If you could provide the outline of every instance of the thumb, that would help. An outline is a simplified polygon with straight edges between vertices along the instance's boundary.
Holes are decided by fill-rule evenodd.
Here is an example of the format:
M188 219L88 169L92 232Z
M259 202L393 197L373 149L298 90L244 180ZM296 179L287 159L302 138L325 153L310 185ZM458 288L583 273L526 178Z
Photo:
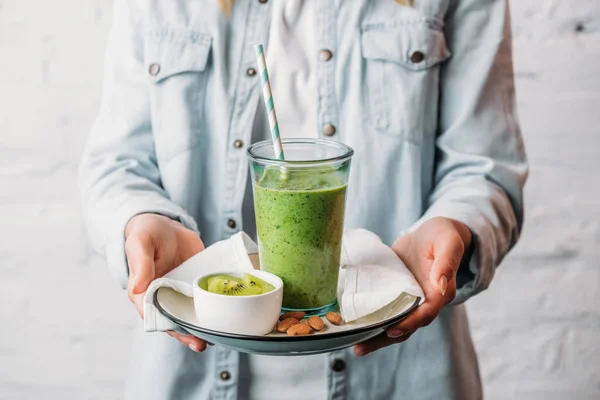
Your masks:
M129 292L135 295L140 294L146 291L149 285L155 277L155 264L154 259L155 247L151 236L145 232L134 234L130 234L126 243L126 253L130 271L130 277L128 287Z
M460 237L457 233L456 235L439 235L434 244L434 259L430 271L430 281L433 287L437 287L442 295L445 295L449 281L453 278L458 267L464 251L464 245Z

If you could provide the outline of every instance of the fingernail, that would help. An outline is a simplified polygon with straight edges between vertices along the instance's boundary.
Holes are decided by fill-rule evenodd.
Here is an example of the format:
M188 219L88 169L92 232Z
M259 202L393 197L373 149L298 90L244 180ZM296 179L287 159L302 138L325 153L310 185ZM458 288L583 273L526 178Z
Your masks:
M361 347L359 347L355 349L355 352L356 356L363 356L367 354L368 354L365 348Z
M397 338L405 335L406 333L405 331L399 330L392 330L387 332L387 336L391 338Z
M442 295L445 295L447 288L447 286L448 282L446 277L444 276L442 276L439 280L438 284L440 291Z
M188 347L193 351L195 352L199 352L199 347L194 343L190 343Z

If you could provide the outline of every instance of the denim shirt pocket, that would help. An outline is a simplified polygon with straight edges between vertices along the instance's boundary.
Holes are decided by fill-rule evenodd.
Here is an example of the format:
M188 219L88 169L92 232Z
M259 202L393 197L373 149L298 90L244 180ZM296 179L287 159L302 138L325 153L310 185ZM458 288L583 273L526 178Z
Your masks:
M196 146L201 141L203 113L208 77L208 65L213 36L195 30L177 29L163 26L146 31L144 46L144 57L149 84L152 128L155 144L155 151L158 158L164 160Z
M362 54L365 64L367 91L365 110L369 110L369 126L376 132L392 136L404 138L416 144L421 144L424 138L435 134L437 126L439 85L439 65L451 56L443 32L430 19L423 19L403 21L369 22L362 25L361 40Z

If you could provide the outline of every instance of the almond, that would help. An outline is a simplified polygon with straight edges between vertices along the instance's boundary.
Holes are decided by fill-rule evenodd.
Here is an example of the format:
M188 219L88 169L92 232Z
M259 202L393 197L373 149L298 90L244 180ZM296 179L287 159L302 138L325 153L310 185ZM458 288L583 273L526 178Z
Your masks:
M307 319L303 319L298 323L306 325L310 327L310 325ZM312 331L312 326L311 328L311 333Z
M287 334L290 336L299 336L306 335L310 334L311 330L310 326L305 324L299 323L295 325L293 325L287 330Z
M310 316L307 321L309 326L316 331L320 331L324 326L324 322L320 317L316 316Z
M294 325L299 324L299 320L295 318L287 318L282 321L281 321L277 327L277 331L283 333L285 333L288 329L289 328Z
M327 320L331 323L335 325L341 325L343 322L341 315L335 312L329 312L325 314Z
M302 320L304 318L305 314L305 312L297 311L293 311L289 312L286 312L281 315L280 314L279 320L282 321L288 318L294 318L298 320Z

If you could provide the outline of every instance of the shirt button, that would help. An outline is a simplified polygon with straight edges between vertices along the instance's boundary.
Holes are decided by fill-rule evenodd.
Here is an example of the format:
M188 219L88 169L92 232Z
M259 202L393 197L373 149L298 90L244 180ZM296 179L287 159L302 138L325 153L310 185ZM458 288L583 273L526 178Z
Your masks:
M155 76L160 72L160 65L157 63L152 63L149 67L149 71L150 75Z
M419 63L423 61L425 57L425 55L420 51L417 51L413 52L410 58L410 59L412 63Z
M332 367L333 371L337 372L341 372L344 371L345 367L346 366L344 361L340 359L335 359L332 365Z
M331 51L327 49L324 49L319 52L319 56L320 60L326 62L330 60L333 56L333 55Z
M241 140L235 140L233 144L235 148L239 149L243 147L244 145L243 141Z
M222 371L220 374L220 376L221 380L226 381L230 379L231 378L231 374L227 371Z
M334 125L328 123L328 124L323 125L322 131L324 135L328 136L332 136L336 133L336 129Z
M268 0L259 0L260 3L264 3L263 4L268 2Z
M256 69L252 68L248 68L247 71L247 76L251 77L255 76L257 72L256 73Z
M237 225L236 221L233 219L229 219L227 223L228 227L232 229L235 229Z

